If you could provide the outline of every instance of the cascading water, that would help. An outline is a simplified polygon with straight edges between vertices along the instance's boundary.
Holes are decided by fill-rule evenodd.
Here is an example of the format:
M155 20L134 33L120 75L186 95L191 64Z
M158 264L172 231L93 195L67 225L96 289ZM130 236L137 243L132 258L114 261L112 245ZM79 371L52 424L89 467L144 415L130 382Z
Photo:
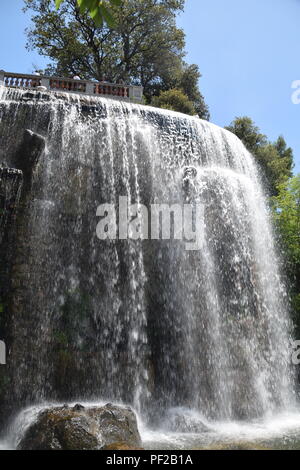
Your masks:
M288 408L294 402L293 379L290 367L290 324L287 312L287 296L281 281L266 204L253 158L234 135L207 122L175 113L101 98L85 102L80 97L5 89L0 102L1 157L12 164L26 127L46 138L46 149L34 171L32 184L16 237L11 274L13 290L8 293L10 343L8 392L2 398L11 413L24 406L49 400L104 400L131 403L150 422L157 423L160 418L167 419L169 409L179 407L197 410L206 419L251 419ZM200 251L187 251L183 240L99 240L96 235L96 209L102 203L118 204L119 196L127 196L130 203L145 204L200 203L204 205L204 242Z
M20 196L23 176L21 171L19 170L9 168L2 166L4 167L0 167L0 244L4 236L4 233L9 220L12 216L18 204Z

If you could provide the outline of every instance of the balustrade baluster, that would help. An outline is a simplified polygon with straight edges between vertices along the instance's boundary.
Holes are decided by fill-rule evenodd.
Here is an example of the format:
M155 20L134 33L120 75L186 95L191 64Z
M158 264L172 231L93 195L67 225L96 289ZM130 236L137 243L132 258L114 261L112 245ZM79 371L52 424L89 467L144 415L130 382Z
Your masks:
M83 93L91 95L101 95L129 99L135 99L135 95L132 94L135 87L130 87L119 84L112 84L104 82L92 83L94 82L75 81L71 79L59 79L49 78L42 76L30 76L18 74L12 74L3 72L2 77L5 86L24 88L34 88L42 85L51 90L61 90L66 92ZM142 96L142 90L139 95Z

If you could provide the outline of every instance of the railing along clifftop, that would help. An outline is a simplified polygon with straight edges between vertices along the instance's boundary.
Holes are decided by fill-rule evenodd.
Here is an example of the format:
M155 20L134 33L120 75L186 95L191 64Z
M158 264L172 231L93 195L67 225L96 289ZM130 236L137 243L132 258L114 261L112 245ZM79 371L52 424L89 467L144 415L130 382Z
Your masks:
M139 103L142 103L143 97L143 87L136 86L132 85L114 84L106 82L98 82L72 79L68 78L50 77L42 75L35 75L14 73L6 72L0 69L0 85L11 87L29 89L39 89L39 87L51 91L59 91L94 96L105 96L116 99Z

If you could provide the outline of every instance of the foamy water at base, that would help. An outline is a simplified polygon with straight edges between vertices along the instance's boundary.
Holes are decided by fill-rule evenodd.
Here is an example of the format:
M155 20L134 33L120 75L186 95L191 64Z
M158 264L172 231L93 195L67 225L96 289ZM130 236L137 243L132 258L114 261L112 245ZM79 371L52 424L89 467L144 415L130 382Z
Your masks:
M216 450L241 448L250 449L300 449L300 409L296 409L271 417L250 422L238 422L230 421L226 422L208 421L196 411L180 408L174 408L168 413L170 417L175 413L185 419L186 427L200 425L205 427L204 431L199 433L191 432L170 432L167 428L171 425L165 421L156 429L151 429L144 424L140 416L137 416L139 430L142 438L143 446L146 450ZM15 449L28 428L36 419L40 411L52 406L61 406L52 403L39 406L32 407L22 411L11 425L9 434L5 440L0 441L0 450L11 450ZM83 403L85 407L103 406L105 402L100 403ZM69 405L74 406L75 402Z
M161 430L155 431L144 429L142 433L143 444L145 449L154 450L193 450L216 449L216 450L241 448L266 449L300 449L300 411L292 413L285 413L269 419L244 423L234 422L219 422L207 423L209 430L200 434L188 433L172 433Z

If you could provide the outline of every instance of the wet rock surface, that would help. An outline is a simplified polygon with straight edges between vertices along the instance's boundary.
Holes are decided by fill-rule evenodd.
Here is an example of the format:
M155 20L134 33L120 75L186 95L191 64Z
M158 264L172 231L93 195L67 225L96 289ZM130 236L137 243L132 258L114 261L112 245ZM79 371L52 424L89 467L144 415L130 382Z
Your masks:
M37 420L28 428L18 446L18 450L93 450L116 449L120 448L125 449L141 448L141 440L137 426L136 417L132 409L108 404L106 406L100 407L85 407L78 405L71 407L66 406L47 409L39 413Z
M189 433L199 434L204 433L211 431L211 428L204 423L204 419L196 413L187 410L183 411L180 409L171 409L165 416L162 424L163 428L171 432L180 433L184 434Z

